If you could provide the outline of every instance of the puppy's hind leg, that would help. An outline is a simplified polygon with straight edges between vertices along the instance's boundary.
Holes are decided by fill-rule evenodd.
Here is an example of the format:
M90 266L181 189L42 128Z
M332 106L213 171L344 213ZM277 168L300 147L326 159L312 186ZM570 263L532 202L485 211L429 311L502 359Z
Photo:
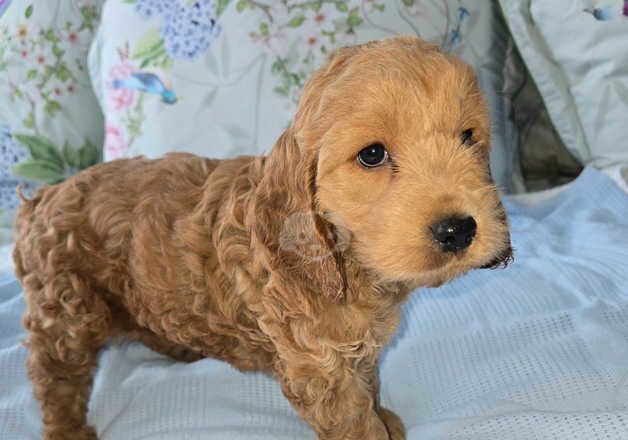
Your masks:
M43 282L33 273L21 275L28 308L23 318L23 323L29 334L26 344L29 350L27 361L28 374L32 382L35 397L39 400L43 415L45 440L97 440L96 431L87 425L86 416L97 353L108 338L111 319L110 312L104 300L96 294L76 274L61 272Z

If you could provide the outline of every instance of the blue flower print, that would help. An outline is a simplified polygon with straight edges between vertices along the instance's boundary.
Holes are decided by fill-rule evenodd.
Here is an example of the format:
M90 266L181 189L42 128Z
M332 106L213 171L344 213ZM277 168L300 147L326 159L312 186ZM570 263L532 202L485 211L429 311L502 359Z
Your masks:
M16 193L16 187L20 181L15 177L11 171L11 167L17 163L22 161L29 157L27 150L12 137L9 127L5 124L0 124L0 209L12 210L16 208L19 202Z
M171 0L137 0L135 7L136 12L143 18L148 19L152 18L156 16L161 15L169 11L179 3Z
M161 29L161 35L164 41L164 46L169 56L173 58L182 58L188 60L193 60L200 54L207 50L213 40L220 34L221 28L217 22L214 13L214 2L210 0L197 0L187 6L179 2L164 14L164 23Z
M221 31L221 27L216 20L215 4L213 0L136 0L135 10L142 18L147 19L158 17L162 19L160 34L164 44L164 48L168 56L172 58L181 58L187 60L193 60L209 48L211 42L217 38Z

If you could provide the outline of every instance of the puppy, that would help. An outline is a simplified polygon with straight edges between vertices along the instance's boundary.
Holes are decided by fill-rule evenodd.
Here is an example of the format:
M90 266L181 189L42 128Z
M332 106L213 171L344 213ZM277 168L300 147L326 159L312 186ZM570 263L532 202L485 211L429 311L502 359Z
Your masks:
M342 49L306 83L294 120L267 157L244 157L220 161L176 153L159 160L125 159L98 165L58 185L40 189L31 201L24 198L16 219L17 239L13 258L28 306L22 322L29 333L27 369L43 413L45 439L97 439L96 431L86 423L87 405L98 351L113 337L129 337L183 362L211 357L229 362L242 371L263 370L276 376L286 397L321 439L404 439L402 420L378 404L378 353L395 333L401 305L411 290L420 286L436 286L472 269L506 263L511 253L506 217L489 173L489 124L486 107L470 67L416 38L400 37Z

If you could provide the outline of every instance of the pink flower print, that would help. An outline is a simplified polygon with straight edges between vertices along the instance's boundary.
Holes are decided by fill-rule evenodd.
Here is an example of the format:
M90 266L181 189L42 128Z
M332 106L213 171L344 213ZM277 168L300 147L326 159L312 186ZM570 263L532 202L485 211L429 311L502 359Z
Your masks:
M306 46L306 53L311 53L315 57L321 56L321 52L324 41L320 35L311 33L309 37L305 38Z
M72 31L69 31L67 35L67 39L69 43L74 44L78 42L78 35L76 32Z
M120 129L111 123L109 121L106 125L106 134L104 146L105 160L111 160L124 157L124 155L127 149L127 144L124 138Z
M109 73L109 78L107 84L108 97L110 106L116 111L122 110L132 106L135 101L136 91L132 89L122 88L116 89L113 85L114 81L127 79L130 74L136 71L136 67L127 61L124 61L119 64L114 66Z
M54 58L50 48L46 47L42 47L38 50L34 51L34 53L29 58L28 53L26 59L30 59L29 64L37 73L42 74L45 72L47 65L52 65Z
M342 13L340 13L332 3L326 3L317 11L308 10L303 12L305 12L306 19L302 26L298 29L304 30L307 32L315 32L319 34L323 31L329 32L333 32L335 28L334 22L340 19L344 20L345 18Z
M326 15L323 13L319 13L314 16L314 21L318 24L320 25L321 23L325 22L326 19Z

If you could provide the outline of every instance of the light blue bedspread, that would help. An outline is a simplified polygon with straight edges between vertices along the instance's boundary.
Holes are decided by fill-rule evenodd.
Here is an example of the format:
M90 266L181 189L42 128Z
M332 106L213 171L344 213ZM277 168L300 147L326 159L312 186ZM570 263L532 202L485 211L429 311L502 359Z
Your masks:
M539 205L524 207L507 200L517 261L506 270L478 270L444 287L415 293L405 308L399 335L384 355L381 368L383 404L399 413L408 428L408 439L528 440L532 439L607 440L628 439L628 198L608 177L588 168L565 192ZM289 407L276 382L260 374L241 374L222 362L205 360L191 364L178 364L137 344L111 346L102 353L88 418L104 440L166 439L314 439L314 435ZM23 334L19 322L24 305L17 282L5 274L0 283L0 439L39 439L40 415L23 367L25 351L18 343Z

